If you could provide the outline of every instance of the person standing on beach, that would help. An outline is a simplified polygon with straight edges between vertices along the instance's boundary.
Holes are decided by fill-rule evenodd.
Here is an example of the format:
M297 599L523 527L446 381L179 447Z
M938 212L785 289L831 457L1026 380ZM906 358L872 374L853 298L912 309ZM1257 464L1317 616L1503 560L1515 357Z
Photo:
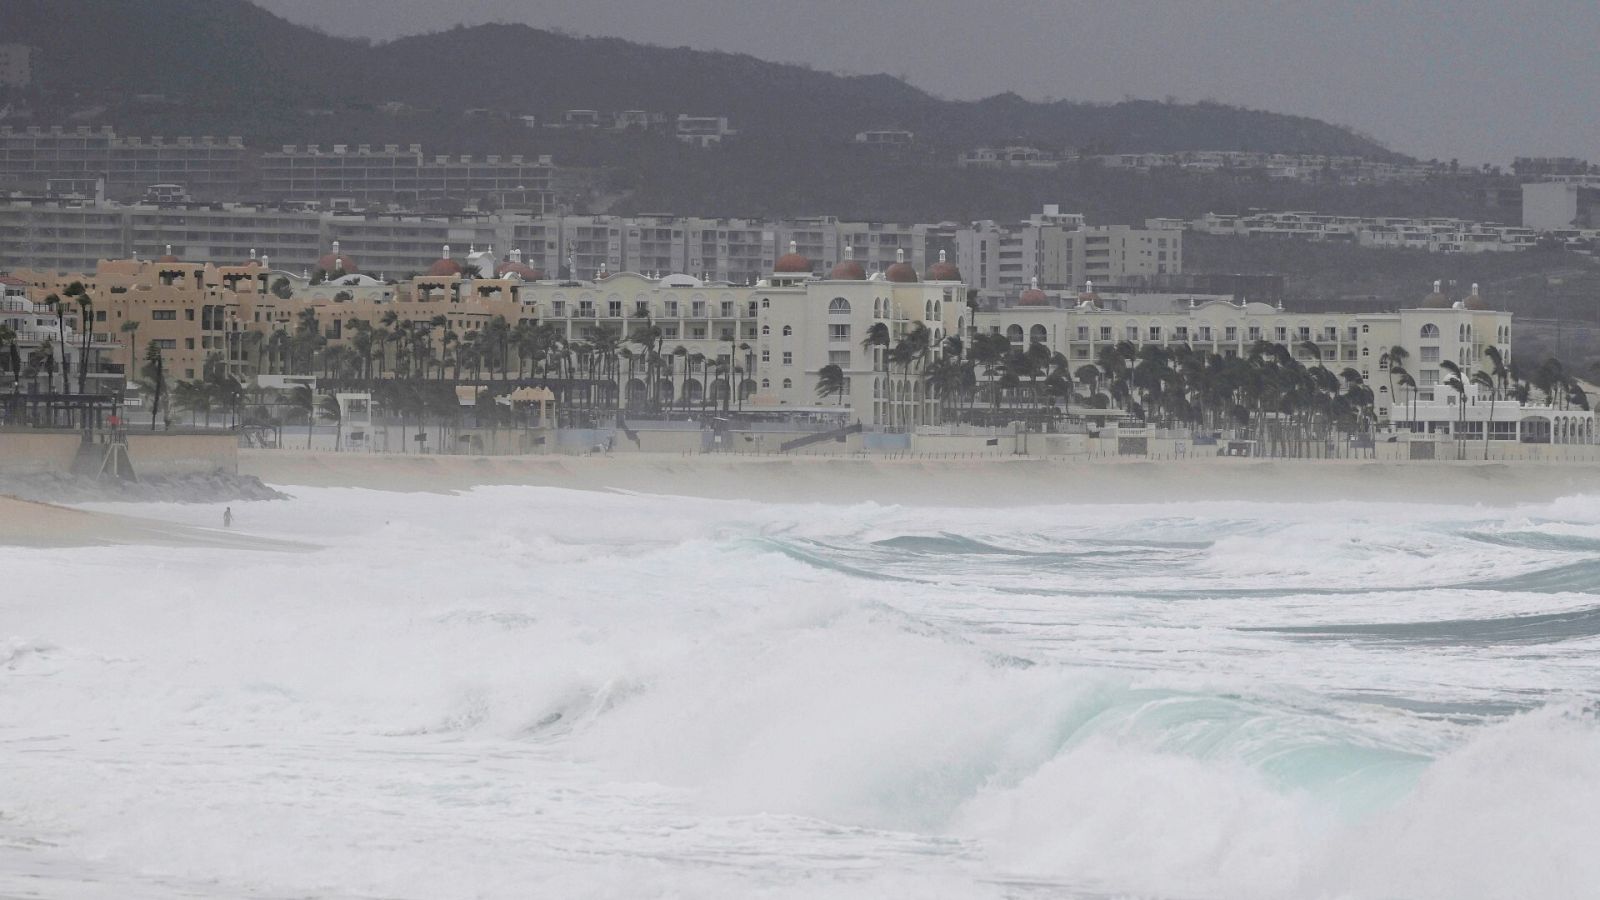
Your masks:
M223 516L223 522L224 528L231 528L233 518L231 510L231 507L226 507Z

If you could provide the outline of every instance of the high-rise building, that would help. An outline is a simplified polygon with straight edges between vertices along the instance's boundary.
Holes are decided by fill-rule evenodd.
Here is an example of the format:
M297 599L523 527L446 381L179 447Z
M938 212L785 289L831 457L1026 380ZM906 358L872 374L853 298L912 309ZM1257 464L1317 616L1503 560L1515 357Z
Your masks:
M193 197L222 199L238 197L243 190L246 149L240 137L119 137L109 126L98 128L29 127L21 130L0 125L0 185L23 189L42 188L54 180L91 182L102 178L107 195L122 200L142 195L151 184L179 184Z
M337 144L325 151L318 145L284 145L279 151L263 154L260 162L261 192L269 200L349 200L359 203L381 201L416 207L444 199L484 200L494 206L541 213L554 208L551 180L553 168L551 158L489 155L478 159L471 156L425 155L419 144L382 146Z
M1152 276L1176 274L1182 271L1182 231L1121 226L1087 226L1082 215L1062 213L1052 204L1025 222L1006 226L986 219L954 232L956 259L972 287L991 299L1014 295L1024 288L1035 284L1046 289L1068 289L1088 281L1117 284Z

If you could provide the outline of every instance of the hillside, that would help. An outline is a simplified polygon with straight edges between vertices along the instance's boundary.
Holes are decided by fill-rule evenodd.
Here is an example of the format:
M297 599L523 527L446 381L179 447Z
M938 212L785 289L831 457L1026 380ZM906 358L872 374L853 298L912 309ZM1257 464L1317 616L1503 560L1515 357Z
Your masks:
M517 24L461 27L380 44L337 38L288 22L244 0L0 0L9 39L44 50L40 82L51 92L41 111L91 99L109 99L120 127L136 131L147 111L117 103L117 98L158 93L180 101L189 132L236 133L264 141L297 141L309 107L355 116L391 100L438 112L482 108L549 116L569 108L631 109L729 116L742 133L756 137L845 140L861 129L894 127L910 129L927 145L954 147L1009 141L1110 152L1205 148L1393 156L1383 146L1346 128L1311 119L1205 103L1189 105L1142 101L1100 105L1062 101L1037 104L1009 94L971 102L940 99L889 75L842 76L735 54L643 45L617 39L576 37ZM437 133L409 136L447 150L452 130L431 121L414 123ZM374 140L358 128L343 141Z

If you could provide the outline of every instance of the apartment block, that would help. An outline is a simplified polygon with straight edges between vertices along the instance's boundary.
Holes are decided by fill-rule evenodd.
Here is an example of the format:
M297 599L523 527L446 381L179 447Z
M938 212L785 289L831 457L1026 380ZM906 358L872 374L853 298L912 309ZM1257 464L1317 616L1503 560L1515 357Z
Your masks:
M181 184L193 197L237 197L243 189L246 147L240 137L119 137L111 127L66 129L61 127L16 129L0 125L0 184L16 188L42 188L53 180L91 181L103 178L108 196L121 199L137 197L153 184Z
M988 299L1010 294L1032 285L1051 290L1069 289L1089 281L1120 284L1153 276L1173 275L1182 272L1182 232L1167 228L1138 228L1124 225L1088 226L1081 214L1062 213L1057 205L1049 205L1025 222L1003 225L986 219L955 231L955 257L970 285Z
M449 198L483 200L495 206L541 213L554 208L551 180L553 165L550 157L443 155L425 155L420 145L335 145L325 150L320 145L284 145L279 151L262 154L260 165L261 194L268 200L348 200L356 203L387 202L414 207Z

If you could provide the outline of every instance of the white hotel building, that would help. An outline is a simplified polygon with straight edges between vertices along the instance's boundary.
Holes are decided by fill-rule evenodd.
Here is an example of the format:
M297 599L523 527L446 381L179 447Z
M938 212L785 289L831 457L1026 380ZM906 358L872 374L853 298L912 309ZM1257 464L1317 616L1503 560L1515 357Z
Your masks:
M1385 313L1313 313L1287 310L1264 303L1234 303L1222 298L1171 296L1167 309L1140 313L1117 308L1113 299L1095 294L1092 285L1077 295L1026 289L1013 303L975 314L979 330L1007 335L1014 347L1043 343L1066 356L1074 369L1094 362L1102 347L1124 341L1137 345L1187 345L1199 351L1230 357L1246 356L1258 339L1287 346L1305 364L1320 364L1339 374L1347 367L1359 372L1376 397L1375 408L1380 421L1392 418L1387 355L1395 345L1407 351L1404 366L1417 383L1418 400L1433 401L1447 376L1439 363L1448 359L1467 372L1486 366L1485 348L1496 347L1508 366L1510 362L1511 313L1492 309L1477 292L1455 303L1436 289L1416 307ZM1313 357L1306 341L1316 343L1319 357Z

